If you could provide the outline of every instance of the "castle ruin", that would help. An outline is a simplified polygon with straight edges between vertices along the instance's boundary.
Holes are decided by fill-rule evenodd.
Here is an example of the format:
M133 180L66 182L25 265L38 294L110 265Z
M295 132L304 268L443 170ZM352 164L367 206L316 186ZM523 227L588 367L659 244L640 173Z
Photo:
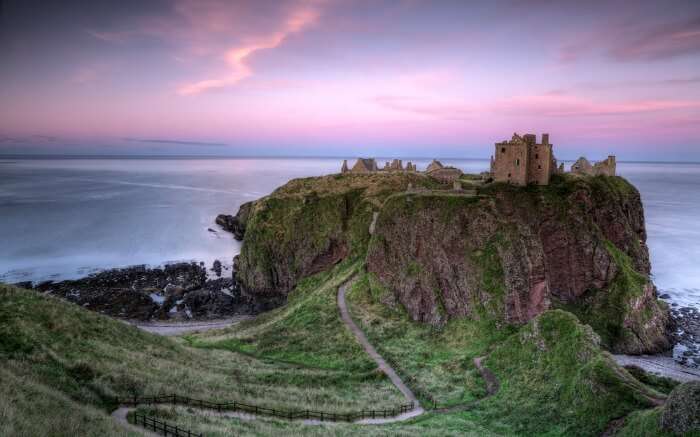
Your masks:
M377 165L375 159L369 158L359 158L353 166L350 172L355 173L366 173L375 172L379 170ZM346 163L346 161L343 162Z
M572 165L571 170L572 175L573 174L594 176L598 175L615 176L616 172L616 156L610 155L604 160L591 165L590 162L585 157L581 157Z
M417 166L409 161L407 162L405 168L401 159L394 159L390 162L386 162L382 168L378 167L375 159L365 158L358 158L355 164L350 169L346 160L342 160L341 173L362 173L385 172L417 172ZM433 160L428 166L425 172L428 175L443 182L450 183L460 178L463 172L455 167L445 167L438 160Z
M495 152L491 159L491 174L494 180L523 186L532 183L539 185L547 185L552 175L557 172L557 163L553 153L553 148L549 141L548 133L543 134L541 143L536 143L536 135L532 134L520 135L514 133L511 140L495 143Z
M495 153L491 156L490 171L481 175L483 179L490 178L497 182L505 182L515 185L524 186L529 184L548 185L552 175L565 173L564 164L558 164L553 152L553 146L549 141L549 134L543 133L539 144L535 134L527 134L520 136L515 132L510 140L495 143ZM418 171L416 165L408 161L405 168L401 159L394 159L390 162L386 162L381 170L374 159L358 158L352 168L348 168L347 159L342 162L341 173L357 173ZM610 155L605 160L592 164L584 157L579 158L571 167L571 174L589 176L595 176L599 175L616 176L616 156ZM426 168L425 174L444 183L453 183L461 178L463 173L460 169L443 165L440 161L434 159Z

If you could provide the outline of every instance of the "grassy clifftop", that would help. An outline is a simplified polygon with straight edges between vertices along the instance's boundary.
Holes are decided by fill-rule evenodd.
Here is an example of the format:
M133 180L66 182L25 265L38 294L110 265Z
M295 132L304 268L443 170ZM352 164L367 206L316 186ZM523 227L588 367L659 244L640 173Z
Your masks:
M369 228L373 218L373 213L379 209L386 198L392 194L406 190L408 186L432 188L440 185L435 181L419 173L377 173L365 175L354 174L334 175L313 178L295 179L253 204L246 222L246 232L239 260L239 280L253 301L263 310L278 306L285 301L287 295L301 279L331 267L341 260L350 257L364 257L370 237Z
M460 192L421 173L383 172L370 174L346 174L293 180L250 206L238 274L244 300L255 309L265 310L282 305L299 281L347 259L363 260L379 281L394 294L395 302L405 307L412 319L439 325L454 317L489 318L509 324L522 324L551 307L574 311L581 320L592 325L610 351L636 353L659 351L669 346L665 333L669 310L656 299L651 281L643 209L638 191L622 177L557 175L548 186L517 187L501 183L481 184L469 182L470 190Z

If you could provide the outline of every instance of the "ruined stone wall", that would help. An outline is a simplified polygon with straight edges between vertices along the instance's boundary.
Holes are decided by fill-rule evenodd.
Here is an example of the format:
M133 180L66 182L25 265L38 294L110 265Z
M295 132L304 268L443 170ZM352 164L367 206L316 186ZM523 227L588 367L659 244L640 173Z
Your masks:
M390 166L390 170L397 171L403 171L403 169L402 160L398 159L394 159L391 164Z
M463 172L457 168L451 167L446 167L434 170L427 173L429 176L434 178L444 183L451 183L457 180L462 176Z
M616 160L615 156L610 155L606 160L596 163L593 167L593 172L595 175L616 176Z
M591 165L587 159L583 157L579 158L571 167L571 173L580 175L597 176L595 175L616 176L616 157L611 155L605 160Z
M356 162L352 168L351 172L356 173L366 173L370 172L379 171L375 160L371 159L359 158Z
M528 168L528 183L533 183L539 185L547 185L553 172L554 168L552 148L552 145L548 144L535 144L530 146Z

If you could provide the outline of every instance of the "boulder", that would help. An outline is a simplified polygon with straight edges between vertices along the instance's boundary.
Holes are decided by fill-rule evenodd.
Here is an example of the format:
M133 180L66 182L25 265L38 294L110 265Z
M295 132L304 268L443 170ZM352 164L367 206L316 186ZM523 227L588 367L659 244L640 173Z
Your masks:
M183 304L189 309L192 318L201 319L213 319L231 316L236 312L236 303L233 297L229 294L220 291L206 290L204 289L191 292L186 295Z
M692 381L678 386L671 392L663 408L661 418L661 425L663 429L677 435L683 435L690 432L696 431L700 431L700 381Z
M248 202L241 205L237 214L234 216L222 214L218 215L215 220L217 224L227 231L232 233L237 241L242 241L245 235L246 225L251 208L253 204L252 202Z

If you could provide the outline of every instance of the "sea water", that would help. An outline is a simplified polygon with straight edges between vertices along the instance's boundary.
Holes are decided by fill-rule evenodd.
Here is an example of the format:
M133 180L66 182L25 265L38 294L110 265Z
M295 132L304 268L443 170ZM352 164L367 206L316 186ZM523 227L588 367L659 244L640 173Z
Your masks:
M242 203L261 197L293 178L335 173L340 169L341 159L237 159L215 158L43 159L0 159L0 282L56 280L81 277L101 269L141 264L154 266L177 261L203 261L209 266L216 258L228 265L240 249L240 243L213 223L218 213L235 214ZM696 262L700 257L700 164L636 163L618 163L618 173L632 182L640 191L643 199L654 280L661 293L670 295L669 301L679 306L700 306L700 268ZM488 170L488 160L446 160L442 162L472 173ZM429 160L413 160L421 168L426 168Z

